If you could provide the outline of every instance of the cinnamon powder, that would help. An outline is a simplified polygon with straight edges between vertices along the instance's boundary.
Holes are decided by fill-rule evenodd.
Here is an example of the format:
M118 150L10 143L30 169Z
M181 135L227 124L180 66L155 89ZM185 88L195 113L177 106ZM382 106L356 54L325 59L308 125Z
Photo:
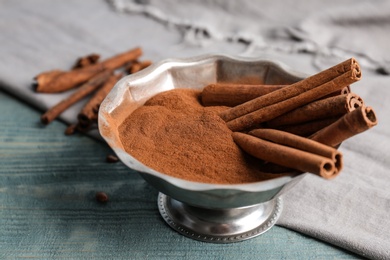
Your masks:
M147 166L159 172L179 178L197 182L227 184L236 184L261 181L278 177L282 175L262 172L259 167L260 162L242 151L233 140L232 132L218 114L227 108L221 106L203 107L200 102L200 91L189 89L175 89L158 94L153 97L127 117L119 128L119 135L124 148L128 153Z

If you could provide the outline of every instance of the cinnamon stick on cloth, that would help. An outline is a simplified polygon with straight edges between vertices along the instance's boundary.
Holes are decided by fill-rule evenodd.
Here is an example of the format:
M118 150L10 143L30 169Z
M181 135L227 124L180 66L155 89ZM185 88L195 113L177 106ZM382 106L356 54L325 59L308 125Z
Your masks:
M80 124L81 124L85 127L90 125L94 121L97 119L97 114L101 103L116 83L123 75L121 74L112 74L107 80L103 85L103 86L98 89L91 98L84 106L78 115L78 119Z
M249 154L262 160L304 172L309 172L320 176L327 179L331 179L338 175L342 167L342 156L336 149L330 150L329 147L305 138L293 135L282 131L265 129L263 129L268 131L252 131L247 134L236 132L232 134L234 140L238 145L242 149Z
M41 122L44 124L48 124L59 116L62 112L94 91L98 88L109 78L112 73L112 70L106 70L94 76L94 77L84 84L68 97L61 101L57 104L46 111L41 117Z
M259 85L237 84L219 83L207 85L202 91L201 96L202 105L207 106L227 106L232 107L246 102L279 89L287 85Z
M92 53L94 54L91 54L78 58L74 65L73 65L72 69L75 69L89 66L97 63L100 57L100 55L96 54Z
M152 62L151 60L147 60L141 61L136 60L128 65L125 69L129 74L133 74L144 69L152 64Z
M377 124L377 118L374 110L370 107L363 106L358 109L346 114L338 120L330 125L320 130L309 137L311 139L329 146L334 147L340 144L345 140L353 136L363 132L371 128Z
M344 114L352 111L359 107L361 107L364 103L361 97L353 93L340 95L327 98L312 102L304 106L300 107L280 116L275 118L271 120L266 123L267 127L277 127L277 126L294 124L332 117L340 116Z
M360 80L361 74L360 69L356 63L354 63L354 67L350 70L335 78L319 86L307 90L295 96L285 99L283 90L293 88L292 92L296 92L295 88L302 90L303 89L294 84L263 96L256 99L258 101L263 97L269 96L275 93L277 94L278 100L283 99L284 100L261 108L257 110L227 122L227 126L233 131L239 131L253 127L262 123L273 119L294 109L319 99L333 92L359 80ZM244 106L253 100L240 105ZM230 110L239 107L237 106L227 110ZM305 83L303 86L307 87ZM279 98L278 95L282 95Z
M328 82L333 82L338 77L346 73L349 73L345 76L348 78L351 74L360 79L361 75L360 66L354 58L352 58L307 78L297 82L279 90L275 91L227 110L220 113L220 117L227 122L262 108L282 101L300 94ZM347 83L339 88L335 88L324 96L332 93L349 85Z
M87 81L100 72L107 69L114 70L137 58L142 55L142 48L135 48L128 51L109 58L102 62L68 71L55 70L41 73L34 78L36 81L34 84L36 92L45 93L56 93L65 91L73 88Z

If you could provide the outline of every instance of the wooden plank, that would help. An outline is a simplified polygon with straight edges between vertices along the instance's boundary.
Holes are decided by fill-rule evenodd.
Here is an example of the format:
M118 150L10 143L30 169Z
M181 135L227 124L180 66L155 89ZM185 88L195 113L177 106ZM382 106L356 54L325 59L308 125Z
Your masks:
M105 158L111 151L106 144L83 135L65 136L63 133L66 127L63 123L56 121L44 128L39 122L40 113L0 91L0 190L0 259L29 258L116 259L120 258L131 259L304 259L360 259L352 254L333 246L278 226L256 238L233 244L212 244L200 242L181 236L167 226L160 216L157 207L157 191L150 186L135 172L127 168L121 163L106 163ZM111 200L105 204L98 203L94 198L96 191L105 191Z

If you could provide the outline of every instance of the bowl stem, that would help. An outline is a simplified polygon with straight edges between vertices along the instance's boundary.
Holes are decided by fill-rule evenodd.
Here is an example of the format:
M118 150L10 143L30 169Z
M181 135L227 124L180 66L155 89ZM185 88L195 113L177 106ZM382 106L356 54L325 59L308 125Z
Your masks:
M246 240L257 236L267 231L275 224L281 213L282 209L282 199L279 197L269 201L262 203L244 207L224 209L211 209L192 206L176 200L160 192L158 196L158 207L161 215L165 221L170 227L186 237L206 242L219 243L231 243Z

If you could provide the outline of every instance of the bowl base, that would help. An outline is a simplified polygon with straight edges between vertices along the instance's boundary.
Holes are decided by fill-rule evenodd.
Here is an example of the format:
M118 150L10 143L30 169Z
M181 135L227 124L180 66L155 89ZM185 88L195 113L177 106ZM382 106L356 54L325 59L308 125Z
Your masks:
M216 243L231 243L246 240L257 236L267 231L275 224L281 213L282 209L282 202L281 198L276 198L267 202L244 207L224 209L211 209L198 207L189 205L176 200L160 192L158 198L158 207L161 215L167 224L176 231L185 236L200 241Z

